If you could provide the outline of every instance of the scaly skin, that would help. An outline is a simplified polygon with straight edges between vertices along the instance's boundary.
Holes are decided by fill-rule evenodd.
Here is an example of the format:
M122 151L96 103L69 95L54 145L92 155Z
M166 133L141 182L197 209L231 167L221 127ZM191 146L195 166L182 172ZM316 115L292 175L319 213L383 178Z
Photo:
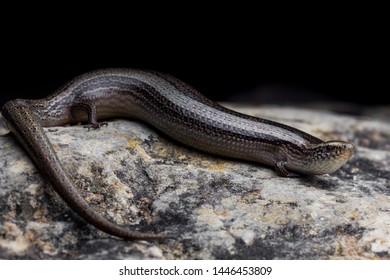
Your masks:
M296 173L309 174L323 174L332 173L343 165L352 155L355 149L352 144L340 141L325 142L300 130L275 122L249 116L230 110L211 101L186 84L170 76L152 72L124 69L108 69L91 72L77 77L48 97L40 100L13 100L6 103L2 109L2 115L8 127L28 153L44 176L49 181L56 191L72 209L88 222L106 233L126 239L154 239L173 238L167 235L135 232L115 224L104 218L92 209L81 196L64 170L42 127L55 126L88 121L90 128L97 128L107 123L99 123L98 120L116 117L125 117L134 118L147 122L165 134L182 143L200 150L219 155L258 162L273 166L281 176L296 176Z

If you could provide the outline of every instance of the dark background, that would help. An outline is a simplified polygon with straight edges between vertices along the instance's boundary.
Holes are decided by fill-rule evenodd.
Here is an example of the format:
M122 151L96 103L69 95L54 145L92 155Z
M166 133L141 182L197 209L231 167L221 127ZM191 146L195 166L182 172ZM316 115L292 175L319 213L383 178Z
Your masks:
M51 55L29 52L25 53L17 59L8 60L5 66L5 71L2 75L0 90L1 95L0 106L8 99L23 98L40 98L49 94L68 80L86 71L107 67L132 67L156 70L171 74L183 80L193 86L205 95L215 100L225 100L241 101L253 103L266 102L280 103L293 102L316 102L321 101L350 102L365 105L371 105L388 103L389 85L384 83L387 79L382 69L376 69L374 63L362 57L358 58L353 57L341 50L337 54L321 53L286 53L249 51L244 54L242 50L225 55L214 50L206 51L198 57L199 53L191 51L181 53L160 52L156 51L152 53L143 50L123 51L112 56L109 49L106 53L92 54L85 50L74 57L63 57L61 52ZM249 91L250 99L246 98Z
M8 30L3 28L1 44L1 60L0 107L8 100L18 98L40 98L46 96L70 79L84 72L99 68L112 67L125 67L149 69L169 73L188 83L213 100L246 102L254 104L270 103L319 102L325 101L350 103L361 106L369 106L389 104L388 64L388 43L381 22L368 25L366 20L360 21L360 16L352 20L346 19L347 24L337 24L332 27L328 26L329 17L323 19L324 25L312 26L311 22L291 26L289 20L276 29L270 21L265 24L256 19L252 22L238 25L239 20L232 18L230 24L218 22L212 26L201 27L196 25L201 19L198 14L191 27L182 26L180 20L170 25L161 25L157 20L148 27L139 22L135 23L122 21L116 25L111 18L107 27L104 20L99 24L92 20L82 27L71 29L47 29L51 22Z

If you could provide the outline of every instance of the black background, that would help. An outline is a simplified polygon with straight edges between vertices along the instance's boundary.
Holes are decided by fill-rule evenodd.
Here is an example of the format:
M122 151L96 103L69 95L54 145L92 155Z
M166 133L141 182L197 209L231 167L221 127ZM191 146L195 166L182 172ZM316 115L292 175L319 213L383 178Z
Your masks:
M214 100L235 100L256 103L263 99L241 98L248 92L252 93L257 89L282 89L282 96L275 90L268 91L268 101L275 103L302 101L314 102L322 100L353 103L366 106L389 104L388 63L388 45L380 16L373 22L359 16L353 19L345 18L345 24L328 25L332 20L326 16L312 24L317 15L313 15L311 19L298 24L288 19L277 27L275 21L246 21L229 17L222 21L215 19L214 24L207 23L201 26L203 18L198 14L182 24L186 15L168 24L160 18L150 22L144 18L140 21L115 20L102 17L85 22L82 26L59 28L54 24L66 19L55 18L40 24L32 22L19 28L9 29L2 27L1 60L0 107L8 100L18 98L40 98L46 96L70 79L84 72L99 68L112 67L125 67L151 69L171 74L183 80Z

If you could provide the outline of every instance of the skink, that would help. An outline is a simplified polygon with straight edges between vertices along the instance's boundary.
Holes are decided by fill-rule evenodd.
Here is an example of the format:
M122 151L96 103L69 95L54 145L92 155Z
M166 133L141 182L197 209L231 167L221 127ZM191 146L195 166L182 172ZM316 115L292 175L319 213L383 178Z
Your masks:
M63 168L42 127L58 126L88 121L90 128L98 128L104 124L97 120L115 117L125 117L137 119L148 123L170 137L188 146L213 154L252 161L273 166L281 176L294 176L298 173L305 174L325 174L334 172L347 162L356 149L352 144L340 141L330 141L326 142L292 127L271 121L242 114L228 109L206 98L190 86L171 76L154 72L126 69L107 69L87 73L74 79L46 98L38 100L28 100L18 99L7 102L2 109L2 115L7 126L28 153L40 171L66 203L85 220L102 231L125 239L159 239L171 237L163 234L142 233L117 225L103 217L90 207L77 190Z

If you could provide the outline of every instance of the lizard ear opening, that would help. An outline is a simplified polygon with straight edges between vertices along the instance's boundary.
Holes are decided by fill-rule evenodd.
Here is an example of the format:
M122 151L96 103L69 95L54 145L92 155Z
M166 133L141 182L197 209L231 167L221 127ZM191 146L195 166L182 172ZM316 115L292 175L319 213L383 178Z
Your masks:
M313 157L319 159L320 159L319 164L314 164L315 168L320 172L324 174L329 174L334 172L346 163L354 153L356 149L352 144L346 142L338 141L329 141L318 145L317 147L313 149Z

